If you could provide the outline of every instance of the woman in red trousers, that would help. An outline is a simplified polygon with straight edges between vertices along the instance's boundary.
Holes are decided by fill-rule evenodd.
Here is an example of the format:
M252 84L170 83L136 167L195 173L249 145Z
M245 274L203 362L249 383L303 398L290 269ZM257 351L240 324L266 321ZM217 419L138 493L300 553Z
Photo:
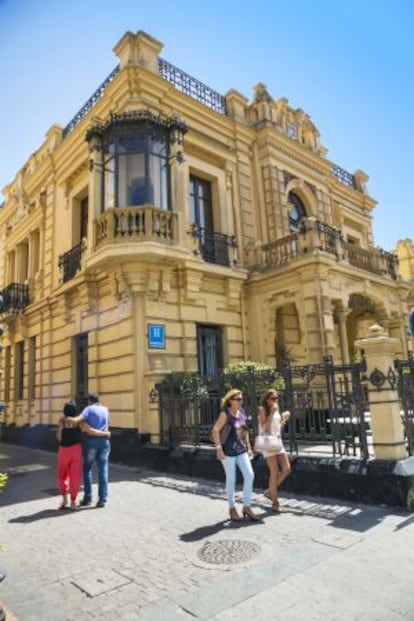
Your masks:
M57 437L59 442L57 474L59 488L62 496L62 501L58 509L64 509L70 507L70 509L77 509L76 501L80 486L82 470L82 450L81 435L82 431L90 435L98 437L110 437L110 431L101 431L94 429L84 422L79 426L73 426L70 422L65 420L77 416L77 408L75 402L66 402L62 411L64 416L60 419L57 430ZM70 496L70 506L69 503L68 496Z

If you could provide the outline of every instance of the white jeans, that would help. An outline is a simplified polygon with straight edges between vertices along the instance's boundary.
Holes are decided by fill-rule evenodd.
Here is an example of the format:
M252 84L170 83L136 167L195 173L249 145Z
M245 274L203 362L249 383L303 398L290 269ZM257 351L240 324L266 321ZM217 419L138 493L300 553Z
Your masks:
M243 507L250 507L252 500L252 493L254 477L254 473L248 453L246 452L236 456L225 456L225 458L222 462L226 477L226 488L229 504L229 508L235 508L236 468L238 465L243 477Z

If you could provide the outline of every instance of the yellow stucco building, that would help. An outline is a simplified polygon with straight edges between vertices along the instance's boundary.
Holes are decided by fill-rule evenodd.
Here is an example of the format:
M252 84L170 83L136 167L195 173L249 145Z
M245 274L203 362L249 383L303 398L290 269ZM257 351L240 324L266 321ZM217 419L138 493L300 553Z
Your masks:
M315 363L330 353L336 362L349 362L355 354L353 345L375 321L400 340L402 357L407 350L407 283L400 279L395 256L374 246L371 221L375 202L366 191L367 176L359 170L352 175L329 160L315 125L302 109L292 109L285 98L274 100L263 84L256 85L252 102L234 89L222 96L160 57L162 44L144 32L126 33L113 49L120 63L65 129L53 124L40 147L4 189L5 202L0 212L0 262L3 335L2 397L6 403L6 422L18 425L55 422L66 399L74 396L81 404L88 391L98 391L111 410L113 426L135 428L158 436L157 408L147 398L155 382L167 372L185 370L211 374L230 362L252 359L275 366L280 356L286 353L299 364Z
M399 261L399 271L401 278L410 284L410 292L407 300L408 304L412 309L414 306L414 247L413 240L409 238L398 240L395 253Z

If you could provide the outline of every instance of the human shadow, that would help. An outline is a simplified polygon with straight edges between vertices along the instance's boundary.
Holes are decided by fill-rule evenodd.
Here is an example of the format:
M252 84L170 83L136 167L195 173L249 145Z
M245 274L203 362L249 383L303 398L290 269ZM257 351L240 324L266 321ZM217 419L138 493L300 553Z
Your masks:
M216 534L222 531L231 529L232 530L244 529L250 527L263 525L263 520L270 516L266 513L260 513L262 514L257 514L258 520L254 521L243 519L239 521L223 520L216 523L199 527L186 533L182 533L179 538L185 542L191 542L198 541Z
M55 518L60 517L71 515L76 512L69 509L62 510L56 509L46 509L41 511L31 514L19 516L8 520L9 523L27 523L39 521L43 519Z
M414 522L414 515L411 515L411 516L401 522L395 526L394 531L398 531L410 525Z

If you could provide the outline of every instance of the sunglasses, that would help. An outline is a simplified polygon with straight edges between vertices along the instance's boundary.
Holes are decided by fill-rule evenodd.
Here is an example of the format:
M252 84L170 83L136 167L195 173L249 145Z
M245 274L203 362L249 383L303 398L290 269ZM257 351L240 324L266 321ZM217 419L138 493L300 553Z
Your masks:
M272 396L268 398L273 401L276 401L280 398L277 396Z
M230 399L233 401L243 401L243 397L235 397L237 398Z

